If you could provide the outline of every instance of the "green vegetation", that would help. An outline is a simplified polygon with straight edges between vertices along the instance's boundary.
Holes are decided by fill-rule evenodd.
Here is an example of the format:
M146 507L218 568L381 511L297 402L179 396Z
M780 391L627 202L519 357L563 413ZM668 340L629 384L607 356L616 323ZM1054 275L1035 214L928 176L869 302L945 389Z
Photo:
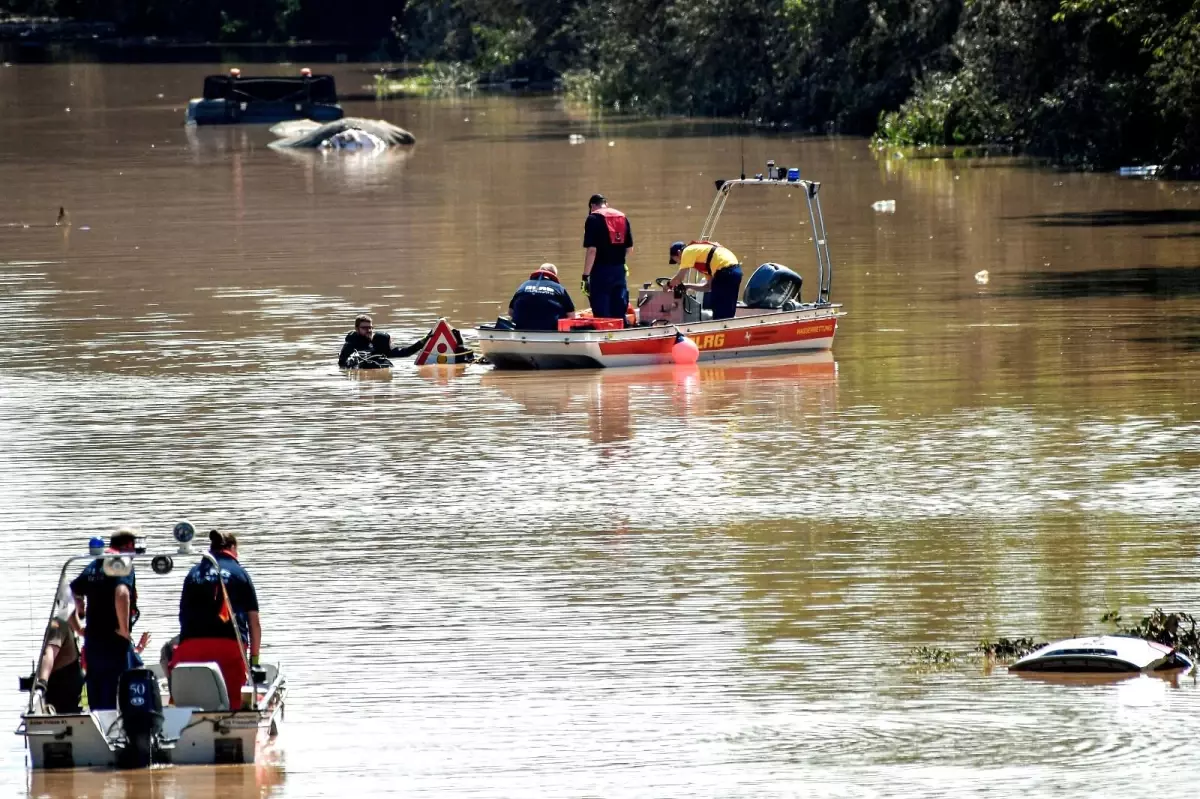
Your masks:
M410 75L395 78L380 74L376 74L374 89L377 97L388 97L400 95L436 95L451 94L461 91L468 91L474 88L478 79L478 72L470 66L457 62L428 62Z
M359 0L351 6L329 0L200 0L187 3L125 0L0 0L0 13L49 14L116 23L122 32L221 41L337 40L386 45L386 51L410 60L466 65L484 80L560 80L568 95L621 111L731 116L815 131L874 134L886 145L1001 145L1084 168L1152 162L1194 172L1200 164L1200 0L406 0Z
M1003 661L1017 660L1046 645L1046 642L1036 643L1031 637L1024 637L1012 639L1002 637L994 641L982 640L975 650L992 659Z
M1188 614L1177 612L1167 613L1156 607L1151 614L1142 618L1131 626L1125 627L1120 626L1122 619L1117 611L1111 611L1103 615L1100 621L1117 625L1118 634L1141 638L1169 646L1181 652L1194 660L1200 660L1200 636L1197 632L1195 618Z
M919 670L931 671L952 668L962 659L960 655L945 649L933 647L922 646L913 649L908 653L907 662Z

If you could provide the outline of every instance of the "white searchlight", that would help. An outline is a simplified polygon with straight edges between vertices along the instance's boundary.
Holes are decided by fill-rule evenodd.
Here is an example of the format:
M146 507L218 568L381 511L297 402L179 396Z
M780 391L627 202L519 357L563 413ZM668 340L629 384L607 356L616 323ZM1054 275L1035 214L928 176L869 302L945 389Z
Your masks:
M179 544L179 554L186 554L190 552L190 545L195 535L195 528L190 522L183 520L175 525L173 529L173 537Z
M132 557L125 555L111 555L103 558L102 569L105 575L118 578L127 576L131 574L133 570L133 561Z

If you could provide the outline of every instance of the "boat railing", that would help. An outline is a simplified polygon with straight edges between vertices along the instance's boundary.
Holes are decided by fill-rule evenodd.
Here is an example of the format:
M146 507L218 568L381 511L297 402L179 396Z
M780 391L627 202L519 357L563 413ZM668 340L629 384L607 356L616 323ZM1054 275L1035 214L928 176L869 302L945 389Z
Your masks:
M832 262L829 252L825 226L819 198L820 182L795 178L770 178L758 176L752 178L742 178L717 181L717 193L701 231L699 241L711 241L731 191L736 186L768 186L772 187L801 188L804 192L815 249L818 274L818 304L826 304L830 302L832 274Z

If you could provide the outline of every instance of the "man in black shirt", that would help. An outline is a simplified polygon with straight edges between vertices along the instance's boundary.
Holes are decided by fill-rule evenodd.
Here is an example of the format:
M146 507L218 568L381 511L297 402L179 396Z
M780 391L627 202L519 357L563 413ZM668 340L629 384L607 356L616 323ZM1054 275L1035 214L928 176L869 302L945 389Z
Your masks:
M74 595L78 616L85 621L83 654L86 661L86 683L89 710L111 710L117 708L118 681L123 671L142 665L131 640L131 631L139 616L135 576L131 568L129 575L118 577L110 576L103 571L104 558L97 558L69 585ZM134 554L137 538L133 531L122 529L110 538L110 549L120 554Z
M585 223L585 234L583 244L586 251L581 289L590 297L593 316L597 318L625 318L629 301L626 261L628 251L634 246L630 224L625 214L609 206L604 195L596 194L589 199L589 213Z

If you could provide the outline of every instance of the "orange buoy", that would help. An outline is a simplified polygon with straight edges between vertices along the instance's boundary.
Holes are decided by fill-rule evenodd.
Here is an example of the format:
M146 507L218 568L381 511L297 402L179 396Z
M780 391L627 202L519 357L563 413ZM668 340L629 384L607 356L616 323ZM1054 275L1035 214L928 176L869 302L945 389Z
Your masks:
M699 348L692 340L686 337L682 333L677 333L676 341L671 350L673 362L677 364L694 364L698 361L699 355Z

